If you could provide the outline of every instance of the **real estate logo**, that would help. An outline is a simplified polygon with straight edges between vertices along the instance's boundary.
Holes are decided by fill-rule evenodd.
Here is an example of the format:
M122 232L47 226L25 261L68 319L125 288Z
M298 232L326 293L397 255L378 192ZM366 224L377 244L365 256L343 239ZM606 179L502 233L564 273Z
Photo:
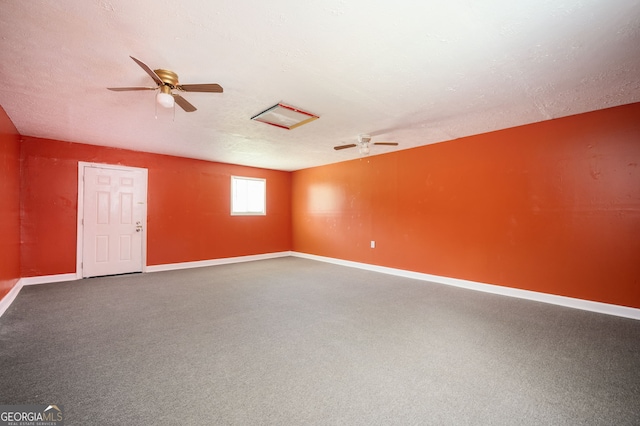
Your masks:
M0 426L63 426L64 417L62 405L0 405Z

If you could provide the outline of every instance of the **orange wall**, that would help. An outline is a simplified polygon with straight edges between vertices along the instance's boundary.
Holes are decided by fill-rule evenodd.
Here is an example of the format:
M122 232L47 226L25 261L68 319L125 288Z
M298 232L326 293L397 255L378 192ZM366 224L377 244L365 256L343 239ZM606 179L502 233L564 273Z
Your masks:
M22 253L21 272L23 277L69 273L75 272L76 266L77 189L78 161L115 164L148 168L147 265L153 265L194 261L291 250L290 173L210 162L67 142L29 137L25 137L22 146L22 182L21 201L23 216L21 225L22 235ZM230 216L230 177L232 175L267 178L267 216Z
M640 308L640 103L508 129L403 151L294 172L292 179L292 210L293 247L295 251L419 272ZM371 239L377 241L375 250L369 247Z
M2 107L0 107L0 299L11 290L20 277L20 216L19 203L20 181L20 135Z

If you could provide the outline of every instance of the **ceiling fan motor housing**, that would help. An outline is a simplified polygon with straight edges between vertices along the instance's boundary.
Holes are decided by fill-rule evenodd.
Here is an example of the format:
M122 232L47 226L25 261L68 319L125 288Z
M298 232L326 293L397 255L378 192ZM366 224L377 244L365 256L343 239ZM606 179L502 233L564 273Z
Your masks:
M175 73L171 71L162 69L157 69L153 71L155 72L155 74L161 79L164 84L168 85L172 88L175 88L178 84L178 75Z

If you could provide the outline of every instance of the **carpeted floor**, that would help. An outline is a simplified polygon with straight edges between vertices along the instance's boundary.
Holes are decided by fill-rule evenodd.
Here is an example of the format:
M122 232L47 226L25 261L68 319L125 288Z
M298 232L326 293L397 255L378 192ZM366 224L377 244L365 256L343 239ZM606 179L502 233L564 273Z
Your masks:
M187 270L103 278L25 287L0 320L0 404L63 404L66 425L546 425L640 425L640 321L604 315L418 281L304 259L289 257L276 259Z

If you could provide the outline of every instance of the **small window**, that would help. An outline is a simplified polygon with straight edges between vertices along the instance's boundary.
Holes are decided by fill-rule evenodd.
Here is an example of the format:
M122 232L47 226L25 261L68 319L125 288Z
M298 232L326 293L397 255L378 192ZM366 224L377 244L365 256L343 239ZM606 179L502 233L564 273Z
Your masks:
M241 177L231 176L231 215L266 215L266 179Z

